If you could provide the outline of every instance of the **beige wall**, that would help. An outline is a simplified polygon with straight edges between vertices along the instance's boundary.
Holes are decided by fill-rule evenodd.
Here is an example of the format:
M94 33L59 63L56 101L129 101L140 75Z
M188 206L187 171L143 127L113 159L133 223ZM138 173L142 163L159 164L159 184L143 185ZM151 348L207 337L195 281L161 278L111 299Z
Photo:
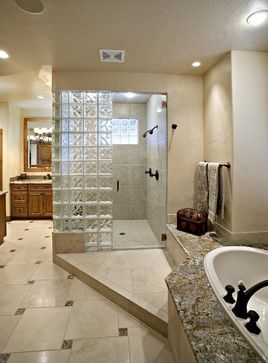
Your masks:
M146 105L141 103L140 104L122 103L113 103L113 118L134 118L139 120L139 143L136 145L113 145L113 218L122 220L133 219L146 219L145 183L146 155L146 148L145 150L146 140L142 136L146 129ZM117 193L116 183L118 179L120 183L120 187Z
M220 162L224 163L229 162L231 163L231 170L223 169L225 176L226 195L225 214L224 219L217 222L228 230L232 231L232 195L231 176L232 172L233 146L232 127L233 129L232 110L232 75L231 54L229 53L209 71L204 76L204 160Z
M155 93L168 93L168 126L169 139L171 135L171 123L178 123L179 126L173 136L172 141L169 145L168 162L168 213L174 216L178 209L188 206L193 206L194 172L195 165L203 154L203 82L201 76L189 76L154 74L143 73L105 72L101 73L76 71L53 71L53 89L104 89L114 91L131 91Z
M165 101L165 97L158 95L152 95L147 103L147 129L151 129L157 124L159 128L155 130L152 135L148 134L146 138L147 146L147 170L151 167L154 174L157 169L159 173L159 179L158 181L154 178L147 176L146 180L147 198L147 216L148 222L158 240L161 241L161 235L166 233L166 166L167 136L166 113L166 108L162 108L162 101Z
M262 241L263 238L267 244L268 230L268 166L267 162L268 152L268 53L263 53L232 51L233 97L233 118L234 140L234 159L233 182L233 201L234 217L233 230L235 233L235 239L240 242L243 238L243 234L239 236L240 232L256 232L254 240ZM258 232L265 232L264 234Z

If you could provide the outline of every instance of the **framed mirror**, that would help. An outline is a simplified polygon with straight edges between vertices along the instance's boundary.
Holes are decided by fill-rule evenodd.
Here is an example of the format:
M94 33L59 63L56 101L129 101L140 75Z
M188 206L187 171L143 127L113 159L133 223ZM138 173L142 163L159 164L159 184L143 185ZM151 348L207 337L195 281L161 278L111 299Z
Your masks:
M36 117L32 118L25 118L24 121L24 171L51 171L52 139L52 119L45 117Z

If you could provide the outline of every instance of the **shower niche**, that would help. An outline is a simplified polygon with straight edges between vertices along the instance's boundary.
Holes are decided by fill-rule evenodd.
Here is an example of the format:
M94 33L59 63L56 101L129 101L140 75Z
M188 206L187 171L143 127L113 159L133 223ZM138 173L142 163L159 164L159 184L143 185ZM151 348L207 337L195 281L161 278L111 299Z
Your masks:
M85 251L108 251L114 249L154 248L164 247L161 236L165 233L166 215L166 154L167 144L166 95L138 94L116 93L105 91L67 91L54 91L53 108L54 112L53 121L52 160L53 186L53 236L54 241L76 239L82 243ZM76 252L75 248L70 250L67 252ZM153 177L157 172L159 179ZM145 173L151 168L151 174Z

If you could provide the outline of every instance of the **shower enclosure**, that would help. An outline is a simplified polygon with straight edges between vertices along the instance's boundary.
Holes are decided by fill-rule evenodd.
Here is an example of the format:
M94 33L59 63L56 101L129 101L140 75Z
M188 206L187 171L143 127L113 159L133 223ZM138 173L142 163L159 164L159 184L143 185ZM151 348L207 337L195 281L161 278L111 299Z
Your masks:
M108 91L54 91L53 110L54 108L52 153L53 175L53 211L54 233L66 233L84 237L85 251L102 251L116 249L163 247L166 221L166 149L167 141L166 118L166 95L137 94L130 100L125 93L112 93ZM159 178L155 177L158 172Z

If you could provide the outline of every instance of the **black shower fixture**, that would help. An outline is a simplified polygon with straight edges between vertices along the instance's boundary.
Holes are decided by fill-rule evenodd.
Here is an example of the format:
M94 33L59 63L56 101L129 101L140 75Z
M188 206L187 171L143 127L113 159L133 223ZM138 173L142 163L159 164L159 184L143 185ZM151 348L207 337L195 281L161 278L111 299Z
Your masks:
M155 126L151 129L147 130L143 135L143 137L146 137L148 132L150 134L152 135L155 129L158 128L158 125Z

